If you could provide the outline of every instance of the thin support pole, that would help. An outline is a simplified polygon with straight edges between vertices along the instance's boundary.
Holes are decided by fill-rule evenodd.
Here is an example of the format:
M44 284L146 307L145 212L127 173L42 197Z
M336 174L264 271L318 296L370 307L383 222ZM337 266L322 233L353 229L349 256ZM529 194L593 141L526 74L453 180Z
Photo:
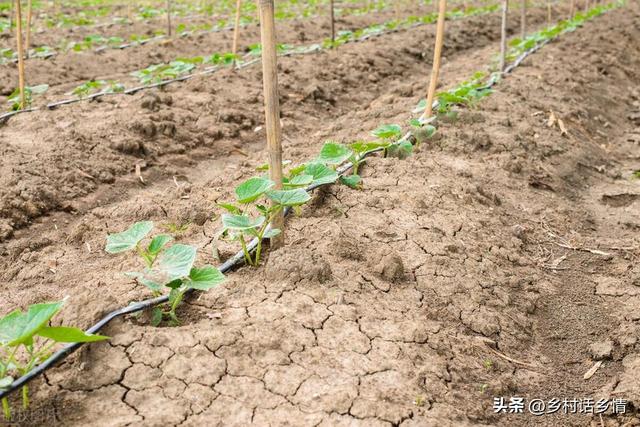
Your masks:
M331 37L332 43L335 43L335 17L334 0L330 0L330 12L331 26L330 24L331 30Z
M427 96L427 105L422 117L424 118L428 118L432 116L432 106L435 95L439 74L441 59L445 25L446 7L446 0L439 0L439 6L434 54L433 66Z
M171 12L171 0L167 0L166 2L167 20L167 35L170 37L172 34Z
M550 26L552 21L552 7L551 0L547 0L547 25Z
M263 81L266 123L267 146L270 177L275 184L275 189L282 189L282 158L280 108L278 94L277 61L276 41L274 11L274 0L259 0L260 10L260 20L262 51ZM272 227L281 231L279 235L271 239L271 248L278 248L284 246L284 213L282 210L276 214L271 223Z
M502 9L501 32L500 55L499 72L504 72L506 65L507 38L507 28L508 10L509 0L502 0Z
M575 12L575 0L571 0L570 3L570 11L569 16L571 20L574 16Z
M240 22L241 14L242 0L236 0L236 11L234 25L234 29L232 47L232 53L234 58L233 62L236 62L235 58L237 54L238 50L239 35L240 29Z
M31 37L32 15L32 0L28 0L27 5L26 29L25 47L24 48L25 51L27 56L29 56L29 51L31 44Z
M16 24L16 35L18 55L18 70L19 80L20 102L20 110L25 109L27 105L25 89L25 76L24 53L22 34L22 23L21 4L21 0L15 0Z
M526 36L527 30L526 20L527 10L527 5L526 0L522 0L521 7L521 37L523 40Z

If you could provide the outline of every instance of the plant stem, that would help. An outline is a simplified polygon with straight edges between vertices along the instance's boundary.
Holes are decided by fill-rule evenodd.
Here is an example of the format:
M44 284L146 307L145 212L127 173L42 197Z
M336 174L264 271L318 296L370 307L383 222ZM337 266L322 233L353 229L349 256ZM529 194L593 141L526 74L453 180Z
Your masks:
M3 398L2 401L3 412L5 420L11 420L11 409L9 403L8 398Z
M28 385L24 385L22 388L22 392L23 408L25 410L29 408L29 390Z
M245 259L245 262L249 265L253 265L253 262L247 248L247 246L243 235L240 235L240 240Z
M268 226L271 223L272 217L270 216L266 218L264 223L258 233L258 243L256 248L255 261L255 266L259 265L262 249L262 242L264 238L264 235Z

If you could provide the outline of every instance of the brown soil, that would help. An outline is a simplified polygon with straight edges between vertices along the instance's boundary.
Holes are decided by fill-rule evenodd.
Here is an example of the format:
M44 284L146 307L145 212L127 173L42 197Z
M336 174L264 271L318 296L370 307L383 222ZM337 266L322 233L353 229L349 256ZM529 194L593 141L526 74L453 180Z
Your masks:
M33 384L34 410L53 410L61 425L342 425L463 426L467 425L640 426L640 240L640 181L631 178L640 161L640 5L632 3L593 21L533 55L475 109L461 111L459 120L441 126L438 138L405 161L372 158L363 169L363 192L336 185L315 194L313 203L288 222L286 248L268 254L264 268L235 270L219 289L190 298L180 312L184 326L153 329L144 318L116 320L104 331L112 340L86 348ZM0 312L39 301L71 296L60 321L86 327L108 311L149 295L120 274L135 267L131 259L103 254L104 236L145 218L162 223L191 223L179 240L199 246L201 262L214 262L214 246L225 259L237 248L211 240L219 226L214 202L228 200L230 187L251 175L264 158L263 143L259 70L249 69L240 73L221 73L156 92L91 104L80 104L34 116L20 115L3 128L2 201L5 241L0 244L2 278L6 286ZM347 142L362 138L381 123L406 122L408 112L423 95L434 31L429 26L316 55L283 59L280 64L286 157L298 162L313 157L326 138ZM497 50L497 16L449 24L441 85L450 87L486 65ZM627 415L617 417L504 415L492 413L493 397L628 399ZM550 111L562 120L569 133L547 126ZM598 357L605 361L589 380L582 379ZM141 163L144 186L134 174L134 164ZM532 13L540 23L546 12Z
M40 97L38 103L61 99L76 86L92 79L116 80L130 87L137 86L138 82L127 75L131 72L141 70L151 65L170 61L182 57L206 56L211 54L230 51L232 43L232 31L226 30L218 32L202 32L191 36L166 39L120 50L116 49L108 49L98 53L91 51L61 53L52 58L46 59L33 58L27 61L26 71L30 85L46 83L51 87L46 97ZM300 20L284 20L278 22L279 42L298 45L317 43L330 36L330 29L328 17L317 17L316 19ZM34 46L46 45L55 46L62 40L82 41L85 36L99 34L106 37L116 36L126 39L132 34L152 36L154 27L150 27L150 23L139 22L129 26L117 26L98 29L86 29L78 28L71 33L59 34L55 31L50 31L40 35L34 35ZM395 10L369 14L339 17L336 23L338 31L356 29L395 19ZM0 67L0 95L8 95L16 88L17 74L17 64L8 64ZM240 51L242 52L251 45L260 41L259 27L254 24L242 28ZM433 7L401 8L401 17L427 14L433 11ZM12 40L6 40L9 46Z

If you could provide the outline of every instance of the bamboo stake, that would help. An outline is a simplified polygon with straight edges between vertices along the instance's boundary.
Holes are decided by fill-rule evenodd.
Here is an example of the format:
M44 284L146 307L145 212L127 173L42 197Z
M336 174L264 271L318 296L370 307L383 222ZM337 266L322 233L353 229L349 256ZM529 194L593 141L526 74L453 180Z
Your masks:
M242 4L242 0L237 0L236 5L236 11L234 25L234 29L232 49L232 53L234 56L233 64L235 65L236 60L235 59L238 49L239 36L240 28L241 8Z
M526 0L522 0L521 7L521 37L523 40L526 36L526 19L527 7Z
M275 189L282 189L282 158L281 135L280 108L278 95L277 58L274 11L274 0L259 0L259 4L262 51L263 81L265 108L267 141L270 178L275 184ZM279 235L271 239L271 248L278 248L284 245L284 216L282 210L272 219L272 227L282 231Z
M167 16L167 35L170 37L172 34L171 13L171 0L167 0L166 2Z
M551 0L547 0L547 22L548 26L550 26L552 21L552 9Z
M26 31L26 37L24 50L25 50L27 57L29 56L29 51L31 43L31 36L32 14L32 0L28 0L27 5Z
M127 13L128 21L131 23L133 23L132 3L132 0L129 0L127 3Z
M507 26L508 4L508 0L502 0L502 13L501 32L500 55L500 59L499 70L501 73L504 72L506 64L507 38Z
M574 16L575 10L575 0L571 0L570 5L570 18L571 20Z
M432 116L432 106L434 98L439 74L442 49L444 37L446 6L446 0L439 0L439 6L434 53L433 65L427 97L427 103L426 108L421 118L428 118Z
M330 9L331 29L331 38L333 44L335 41L335 17L334 0L330 0Z
M11 30L12 26L13 28L14 15L15 11L14 10L14 1L12 1L11 4L9 20L9 29Z
M26 109L25 77L24 56L24 52L22 38L22 20L20 0L15 0L16 24L16 35L18 55L18 70L19 80L20 102L20 109Z

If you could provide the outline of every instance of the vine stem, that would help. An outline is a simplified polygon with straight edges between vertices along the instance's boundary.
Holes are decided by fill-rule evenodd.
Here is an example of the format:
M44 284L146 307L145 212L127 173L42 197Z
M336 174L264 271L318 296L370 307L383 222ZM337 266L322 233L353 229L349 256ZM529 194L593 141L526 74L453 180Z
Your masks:
M2 401L3 412L5 420L11 420L11 407L10 409L8 398L3 398Z
M247 249L247 246L243 235L240 235L240 240L242 248L244 254L245 262L249 265L253 265L253 262Z
M29 400L29 389L28 385L24 385L22 388L22 392L23 408L25 410L29 408L30 401Z

